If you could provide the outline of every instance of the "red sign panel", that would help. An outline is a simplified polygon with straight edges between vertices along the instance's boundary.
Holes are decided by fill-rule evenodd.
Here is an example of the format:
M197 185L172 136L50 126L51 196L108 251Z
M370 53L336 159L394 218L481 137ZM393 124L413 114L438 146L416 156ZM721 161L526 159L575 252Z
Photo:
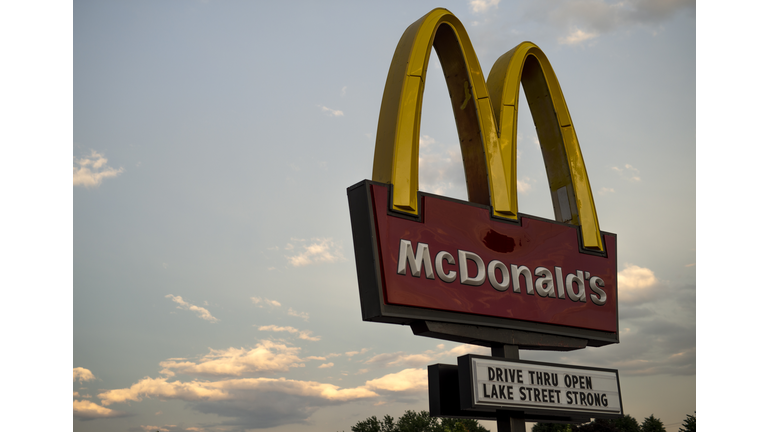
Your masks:
M616 236L602 232L605 253L596 253L580 249L578 226L522 216L517 224L492 218L488 207L421 193L420 219L400 215L388 210L389 187L371 182L365 182L369 214L372 218L371 240L375 264L376 283L380 303L384 311L388 305L447 312L455 321L465 314L522 322L547 324L607 333L617 340L618 326L617 303ZM380 317L374 320L407 323L395 318ZM364 304L364 282L360 279L361 298ZM354 223L353 195L350 191L350 205ZM360 275L362 257L358 255L358 271ZM357 237L354 245L357 252L360 241Z

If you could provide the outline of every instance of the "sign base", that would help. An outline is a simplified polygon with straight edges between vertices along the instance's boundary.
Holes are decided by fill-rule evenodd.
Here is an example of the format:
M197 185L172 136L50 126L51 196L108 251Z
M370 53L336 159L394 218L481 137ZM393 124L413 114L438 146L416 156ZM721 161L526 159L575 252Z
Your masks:
M413 334L428 337L462 343L491 347L498 345L512 345L517 346L521 349L533 350L570 351L585 348L588 343L587 339L550 335L519 330L503 329L461 324L430 321L417 321L410 324Z

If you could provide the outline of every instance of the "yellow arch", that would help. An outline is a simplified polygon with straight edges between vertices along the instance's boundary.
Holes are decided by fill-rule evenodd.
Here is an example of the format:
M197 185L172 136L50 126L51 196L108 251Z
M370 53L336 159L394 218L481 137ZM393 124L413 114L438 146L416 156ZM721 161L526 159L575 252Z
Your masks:
M519 85L523 83L541 143L557 220L582 226L583 247L603 251L603 246L590 186L578 143L562 93L553 70L546 57L536 45L527 41L501 56L492 69L487 87L478 61L467 33L460 21L447 9L435 9L408 27L398 43L390 68L383 96L377 133L372 180L393 185L392 205L395 210L418 214L418 149L421 109L426 73L432 46L438 54L448 87L462 150L469 201L491 206L494 216L517 221L516 138Z

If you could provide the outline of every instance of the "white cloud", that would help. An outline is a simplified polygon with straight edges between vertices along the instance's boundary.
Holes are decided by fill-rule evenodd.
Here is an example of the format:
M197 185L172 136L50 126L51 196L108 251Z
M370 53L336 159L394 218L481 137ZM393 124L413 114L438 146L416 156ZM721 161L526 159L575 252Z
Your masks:
M641 302L653 298L653 294L659 283L653 271L649 269L630 264L625 264L625 268L618 273L618 282L619 298L620 302L628 304Z
M425 135L420 137L419 162L419 190L440 195L456 194L461 190L465 193L465 186L462 154L459 149L448 147L437 142L434 138Z
M564 37L557 38L560 44L573 45L579 44L588 40L596 38L599 35L595 32L585 32L580 29L574 29L570 34Z
M525 180L517 179L517 185L518 193L523 194L528 194L531 190L532 186L531 184L533 180L529 177L525 177Z
M388 374L380 378L367 381L365 387L374 390L383 390L393 392L415 392L428 391L427 370L424 368L409 368L396 373Z
M263 308L267 306L272 309L281 307L283 305L278 301L260 297L251 297L251 301L260 308ZM289 306L287 313L290 316L294 316L302 319L305 321L309 321L309 314L305 312L299 312L290 307Z
M500 0L470 0L469 5L474 13L482 13L488 11L492 7L498 7Z
M95 379L95 377L91 371L87 369L81 367L73 368L73 382L78 381L82 382L85 381L90 381Z
M344 116L344 114L341 110L337 110L329 108L324 106L320 106L321 110L326 113L330 116L335 117L339 117Z
M613 193L616 191L612 188L602 187L598 192L599 195L605 195L609 193Z
M107 165L108 160L102 154L91 149L91 155L79 159L74 157L73 176L73 186L81 186L89 188L99 186L105 178L115 177L124 171L122 167L118 170Z
M623 178L632 182L640 182L641 180L638 169L629 164L626 164L622 167L615 166L610 169L617 173Z
M344 353L349 357L351 357L356 355L363 354L369 351L369 348L364 348L359 351L351 351Z
M309 314L305 312L300 312L296 311L292 308L289 308L288 313L288 315L297 317L301 318L305 321L308 321L309 317Z
M187 401L192 410L206 414L214 414L228 418L224 423L233 421L247 429L267 428L286 424L303 423L320 407L340 404L377 397L384 398L374 403L379 404L394 400L409 400L427 391L427 373L425 367L409 368L366 381L364 385L346 388L326 383L279 378L255 377L239 377L248 371L268 372L281 371L297 366L299 349L268 341L261 341L258 347L251 350L240 349L210 350L209 354L194 362L171 360L161 363L167 376L154 378L144 377L128 387L103 391L97 395L101 402L101 415L111 415L108 406L122 403L139 402L146 398ZM168 369L183 373L214 376L221 375L237 376L218 380L203 380L196 378L188 382L174 378ZM440 355L450 353L454 355L471 351L470 345L463 345L444 351L444 344L439 344ZM164 425L171 432L179 431L184 426ZM334 362L320 364L317 369L334 368ZM368 350L346 353L351 356ZM99 410L89 405L91 410Z
M422 149L428 147L433 144L435 143L435 139L426 135L424 135L419 138L419 148Z
M305 330L301 331L295 328L288 326L283 327L274 325L260 326L259 329L261 331L286 332L293 334L297 334L300 339L312 341L319 341L321 338L318 336L312 336L312 331Z
M259 297L251 297L252 302L259 307L262 308L266 305L272 307L272 308L276 307L280 307L281 305L282 304L277 301Z
M131 401L138 402L147 396L165 400L176 399L187 401L220 401L240 399L249 393L280 393L297 396L308 396L331 401L349 401L378 395L374 392L363 387L344 389L334 385L310 381L300 381L281 378L243 378L218 381L193 381L189 382L173 381L169 382L167 378L152 378L146 377L130 387L123 389L109 390L99 394L103 406Z
M213 323L219 321L217 318L213 317L207 309L194 305L184 301L181 296L174 296L171 294L164 296L167 298L171 298L174 302L178 304L177 308L180 309L189 310L197 313L199 317Z
M421 353L415 354L408 353L401 351L393 353L387 353L375 355L364 362L366 364L377 365L381 367L403 366L418 367L425 367L430 363L444 357L455 358L470 353L485 355L490 355L489 348L475 345L465 344L459 345L449 350L444 350L444 344L440 344L436 347L441 351L427 350Z
M299 247L301 251L295 255L287 256L286 257L294 267L304 266L317 263L333 263L343 261L344 259L341 245L337 244L330 238L313 238L308 244L304 244ZM292 241L302 243L307 243L304 239L292 239ZM294 245L289 243L290 250L294 249Z
M90 401L76 400L73 403L73 417L83 420L90 420L100 418L123 417L128 415L127 413L110 409Z
M302 360L298 355L301 349L297 347L293 347L267 340L261 340L255 347L250 349L233 347L222 350L210 349L209 353L201 357L199 361L191 361L171 359L161 362L160 366L164 368L161 373L172 376L178 373L189 375L214 376L242 376L248 374L270 372L284 372L295 367L304 367Z

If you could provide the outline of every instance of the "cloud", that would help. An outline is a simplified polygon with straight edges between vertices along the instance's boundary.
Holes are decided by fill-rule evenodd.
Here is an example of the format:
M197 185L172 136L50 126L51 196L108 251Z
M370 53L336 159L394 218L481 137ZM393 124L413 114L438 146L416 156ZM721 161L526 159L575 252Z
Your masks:
M91 371L87 369L81 367L73 368L73 382L78 381L82 382L85 381L90 381L95 379L95 377Z
M557 38L560 44L574 45L579 44L588 40L596 38L599 35L595 32L585 32L580 29L574 29L570 34L564 37Z
M524 180L518 179L517 180L517 189L519 193L523 194L527 194L531 191L532 185L533 180L529 177L526 176Z
M420 137L419 162L419 190L441 195L466 193L462 156L460 151L437 142L434 138L425 135Z
M259 329L261 331L286 332L293 334L297 334L300 339L312 341L319 341L321 338L318 336L311 336L312 332L307 330L299 331L298 329L288 326L283 327L274 325L260 326Z
M602 187L598 192L599 195L605 195L609 193L613 193L616 191L612 188Z
M101 418L106 418L123 417L131 415L125 412L113 410L89 401L79 400L81 401L75 400L73 403L73 417L82 420L91 420Z
M409 368L396 373L388 374L380 378L367 381L364 387L375 390L382 390L392 392L420 392L427 391L428 385L426 368Z
M318 263L333 263L345 260L343 254L341 245L336 244L331 238L313 238L309 243L300 245L301 251L295 255L286 257L294 267L298 267ZM292 241L300 243L307 243L304 239L292 239ZM290 249L288 250L293 250L294 244L289 243Z
M153 432L189 432L187 431L196 432L214 431L217 429L209 429L202 427L195 427L187 426L182 423L179 425L169 425L167 424L162 426L144 425L140 425L138 429L134 428L130 429L136 431Z
M351 357L359 354L363 354L370 350L369 348L364 348L359 351L353 351L345 352L345 356L346 355L349 357Z
M172 376L178 373L187 375L210 376L240 376L257 373L285 372L294 367L304 367L302 360L298 355L301 349L297 347L293 347L267 340L261 340L256 346L250 349L232 347L222 350L209 349L209 353L203 356L197 361L192 361L171 359L161 362L160 366L164 368L161 373Z
M169 376L152 378L144 377L128 387L103 391L98 394L102 408L123 403L140 402L145 399L173 400L186 401L191 410L205 414L214 414L224 419L217 425L206 425L206 429L210 427L222 427L242 430L274 427L282 425L304 423L320 408L374 398L381 398L376 404L383 404L393 400L406 401L421 397L428 389L426 367L408 368L365 381L364 385L345 387L320 382L268 377L240 377L246 370L285 370L296 365L298 359L299 349L268 341L261 341L260 346L252 350L230 348L225 350L210 350L209 354L194 362L177 359L162 362L161 366L183 373L217 375L230 375L223 379L203 380L197 377L188 382ZM439 344L435 355L460 354L486 348L461 345L445 351L445 344ZM169 432L191 429L173 425L164 425ZM271 361L281 352L289 357L279 361ZM319 365L319 369L331 368L335 364L329 362ZM346 353L351 356L368 350ZM313 355L311 359L321 359Z
M259 297L251 297L251 301L260 308L267 306L273 309L281 307L283 305L277 301ZM287 313L290 316L294 316L302 319L305 321L309 321L309 314L305 312L299 312L290 307L289 306ZM288 245L293 249L292 245Z
M492 7L496 8L501 0L470 0L469 5L474 13L484 13Z
M468 344L463 344L455 347L443 353L442 355L457 357L462 356L468 354L491 355L491 348Z
M301 318L305 321L308 321L309 317L309 314L305 312L298 312L291 308L289 308L288 313L288 315L297 317Z
M266 305L272 307L272 308L276 307L280 307L282 305L278 301L266 299L266 298L255 297L251 297L252 302L259 307L262 308Z
M344 113L340 110L335 110L324 106L320 106L321 110L326 113L330 116L335 117L339 117L344 116Z
M180 305L176 307L179 309L189 310L197 313L199 317L208 321L212 323L219 321L217 318L213 317L207 309L193 305L184 301L181 296L174 296L171 294L169 294L164 297L166 298L170 298L176 303Z
M216 381L169 382L167 378L152 378L146 377L126 389L109 390L98 395L104 405L133 401L137 402L147 398L155 398L163 400L180 400L190 402L192 410L207 414L215 414L228 419L221 424L227 426L239 426L244 429L268 428L286 424L303 423L320 407L334 405L377 396L375 392L365 387L341 388L335 385L311 381L290 380L285 378L247 378Z
M641 180L639 173L639 169L635 168L629 164L625 164L624 167L619 167L615 166L610 169L620 174L619 175L623 178L630 181L635 182L640 182Z
M98 187L105 178L115 177L124 171L122 167L118 170L107 165L108 160L102 154L91 149L91 155L79 159L74 157L73 176L73 186L82 186L87 188Z
M619 369L621 374L627 376L672 375L694 375L696 371L696 286L689 284L675 284L658 278L652 269L626 263L623 270L618 274L620 343L597 348L588 348L567 353L530 353L535 360L574 364L588 364L600 367Z
M444 344L440 344L436 347L442 351L429 350L416 354L412 354L401 351L393 353L378 354L368 359L364 363L382 367L403 366L420 367L424 368L430 363L446 357L458 357L470 353L485 355L490 355L490 349L486 347L482 347L474 345L466 344L459 345L449 350L444 350Z
M657 290L659 282L652 270L635 265L625 264L625 268L618 273L618 282L619 298L622 303L627 304L638 303L652 299L654 294Z
M435 358L434 354L429 351L427 353L417 354L408 354L401 351L394 353L387 353L376 355L365 361L365 364L372 364L387 367L402 365L411 366L422 366L434 360Z
M524 2L524 18L530 22L537 22L544 23L566 32L566 36L558 38L559 43L571 45L598 38L601 34L605 34L618 30L625 30L634 26L656 26L681 11L695 12L696 5L695 0L629 0L618 2L603 0L576 0L570 1L557 0L546 2Z

